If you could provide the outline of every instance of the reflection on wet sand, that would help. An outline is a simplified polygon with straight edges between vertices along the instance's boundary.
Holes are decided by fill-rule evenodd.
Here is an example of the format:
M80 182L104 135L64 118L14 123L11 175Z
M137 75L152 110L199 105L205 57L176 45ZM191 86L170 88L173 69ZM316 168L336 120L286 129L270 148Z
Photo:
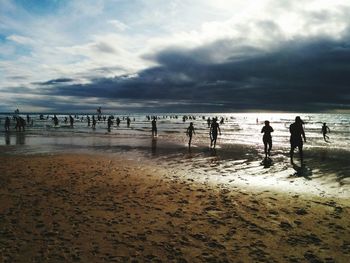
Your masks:
M156 155L157 153L157 138L153 137L152 138L152 142L151 147L152 155Z
M25 143L25 133L23 132L17 132L16 135L16 145L24 145Z
M7 132L5 132L5 143L6 145L10 145L11 143L11 138L9 133Z

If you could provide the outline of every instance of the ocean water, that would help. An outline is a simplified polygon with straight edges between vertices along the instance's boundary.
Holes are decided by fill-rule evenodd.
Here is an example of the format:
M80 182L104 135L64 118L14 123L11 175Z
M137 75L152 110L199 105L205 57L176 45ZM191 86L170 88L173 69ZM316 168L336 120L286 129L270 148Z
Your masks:
M88 128L86 115L76 115L73 128L63 121L67 115L57 115L61 124L57 127L53 126L51 114L48 119L40 120L38 114L29 114L33 121L33 125L28 125L25 132L15 132L13 120L10 132L4 133L4 118L9 115L0 114L0 148L3 152L28 154L35 153L45 153L75 151L95 151L109 154L127 152L127 156L136 160L145 156L158 164L164 165L169 169L186 171L183 176L205 183L213 182L219 185L226 185L232 183L240 183L245 186L262 187L272 187L293 192L303 192L341 197L350 197L350 114L264 113L216 113L158 114L157 124L158 132L157 138L151 138L151 122L146 117L147 113L124 115L112 114L122 120L118 128L115 122L110 131L107 130L107 121L97 122L96 129ZM304 152L305 164L301 165L296 154L296 162L291 164L289 158L289 125L294 122L295 116L299 116L303 119L307 141L304 145ZM207 117L216 117L224 119L224 123L220 125L222 135L218 137L217 150L209 149L209 129L207 123ZM274 130L272 134L273 145L271 158L267 162L264 158L261 130L265 120L269 120ZM185 133L190 122L193 122L196 133L193 137L191 149L187 145L188 139ZM330 129L329 141L325 143L321 132L321 128L324 121ZM129 129L126 124L126 116L132 120ZM183 121L184 115L192 117ZM27 115L21 115L24 119Z
M158 114L157 126L159 137L174 142L182 143L187 140L185 132L190 122L194 123L196 134L193 139L194 144L204 144L209 141L208 130L206 119L215 117L224 118L224 123L220 125L222 135L218 137L221 144L239 144L256 145L261 144L262 136L260 132L265 120L270 120L270 125L274 128L273 137L273 144L278 147L289 145L289 126L294 120L296 116L300 116L305 123L304 127L307 138L307 142L306 147L332 148L337 149L350 150L350 114L313 114L261 113L240 113L236 114L230 113L208 113L196 114L190 113L186 116L192 116L196 119L189 119L184 122L182 118L184 114ZM30 118L33 119L33 125L27 125L26 130L26 137L67 137L76 136L80 137L93 136L99 137L107 136L112 138L123 138L127 137L136 138L147 138L151 133L151 122L147 120L146 114L124 115L118 115L114 114L113 116L121 118L121 123L119 127L116 126L115 121L110 132L107 131L107 121L102 121L98 122L94 130L87 125L86 115L76 115L73 129L68 123L64 123L64 117L69 115L57 115L60 122L58 127L53 126L52 115L45 115L45 120L39 120L39 114L29 114ZM324 142L321 131L322 123L326 122L331 130L329 142ZM0 131L3 136L0 139L0 145L6 145L4 129L4 118L11 115L0 114L1 126ZM130 128L127 128L125 119L128 115L131 119L131 123ZM41 143L33 139L29 139L29 143ZM11 122L11 130L14 131L14 121ZM10 140L10 144L16 144L15 140ZM21 116L26 119L26 114Z

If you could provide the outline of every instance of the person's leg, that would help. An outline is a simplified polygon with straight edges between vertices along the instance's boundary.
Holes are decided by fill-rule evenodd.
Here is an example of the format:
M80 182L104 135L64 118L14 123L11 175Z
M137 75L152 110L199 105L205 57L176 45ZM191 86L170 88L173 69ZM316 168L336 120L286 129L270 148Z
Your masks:
M303 162L303 146L301 143L299 146L298 144L298 148L301 162Z
M295 147L294 145L291 145L290 154L290 159L293 164L294 151Z
M267 157L267 142L264 141L264 149L265 157Z
M269 147L268 148L268 154L270 157L271 152L270 154L272 147L272 141L271 139L268 143Z

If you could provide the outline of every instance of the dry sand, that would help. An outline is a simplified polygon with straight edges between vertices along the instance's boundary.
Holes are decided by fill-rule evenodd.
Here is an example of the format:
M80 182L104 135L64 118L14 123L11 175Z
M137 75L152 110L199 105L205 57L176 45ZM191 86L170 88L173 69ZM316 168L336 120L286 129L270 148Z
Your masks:
M229 189L197 182L160 167L126 160L121 157L81 154L59 155L4 156L0 157L0 262L350 262L350 216L349 200L323 199L315 197L285 194L269 191L253 191L236 187Z

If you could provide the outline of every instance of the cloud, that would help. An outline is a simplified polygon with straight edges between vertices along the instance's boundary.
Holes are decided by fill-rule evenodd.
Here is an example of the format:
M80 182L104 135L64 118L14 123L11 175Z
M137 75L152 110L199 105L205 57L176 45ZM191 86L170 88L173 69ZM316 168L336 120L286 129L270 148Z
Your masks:
M44 82L35 83L33 84L44 85L51 85L65 83L74 81L73 79L67 78L60 78L58 79L54 79Z
M35 44L35 41L32 39L28 37L17 35L11 35L6 38L8 40L10 40L22 45L31 45Z
M348 88L350 77L347 73L347 64L350 58L350 47L346 47L346 42L331 40L324 38L317 38L310 40L287 41L276 50L270 52L238 46L236 50L226 43L217 42L204 47L193 49L170 49L154 54L154 58L159 65L139 72L138 74L130 77L125 76L112 78L105 78L93 79L89 84L59 85L52 89L45 90L48 94L59 96L94 97L103 99L156 100L162 105L161 101L181 101L206 105L219 104L222 110L242 110L246 109L277 110L302 110L309 111L330 110L336 108L350 109L349 100L350 94ZM227 51L227 60L215 60L216 50L225 53L225 46ZM255 56L231 56L231 52L236 53L244 53L251 49Z
M122 22L118 20L114 20L116 19L108 21L108 23L114 26L117 30L122 31L126 31L124 30L128 29L128 26Z
M339 0L297 1L237 1L212 0L132 1L121 0L91 1L70 1L40 9L39 13L25 5L6 0L0 0L2 8L0 12L1 20L0 35L5 36L0 43L0 69L3 73L0 77L0 91L9 94L22 90L25 95L45 95L53 106L52 99L77 98L87 103L88 99L123 101L124 106L128 103L138 107L146 107L152 101L157 101L156 105L170 108L176 105L175 101L183 103L182 110L192 105L193 110L221 110L249 109L314 110L348 108L349 93L345 88L348 81L347 72L350 4ZM65 108L63 99L54 109ZM3 103L10 105L9 99L4 98ZM24 101L31 105L30 96Z

